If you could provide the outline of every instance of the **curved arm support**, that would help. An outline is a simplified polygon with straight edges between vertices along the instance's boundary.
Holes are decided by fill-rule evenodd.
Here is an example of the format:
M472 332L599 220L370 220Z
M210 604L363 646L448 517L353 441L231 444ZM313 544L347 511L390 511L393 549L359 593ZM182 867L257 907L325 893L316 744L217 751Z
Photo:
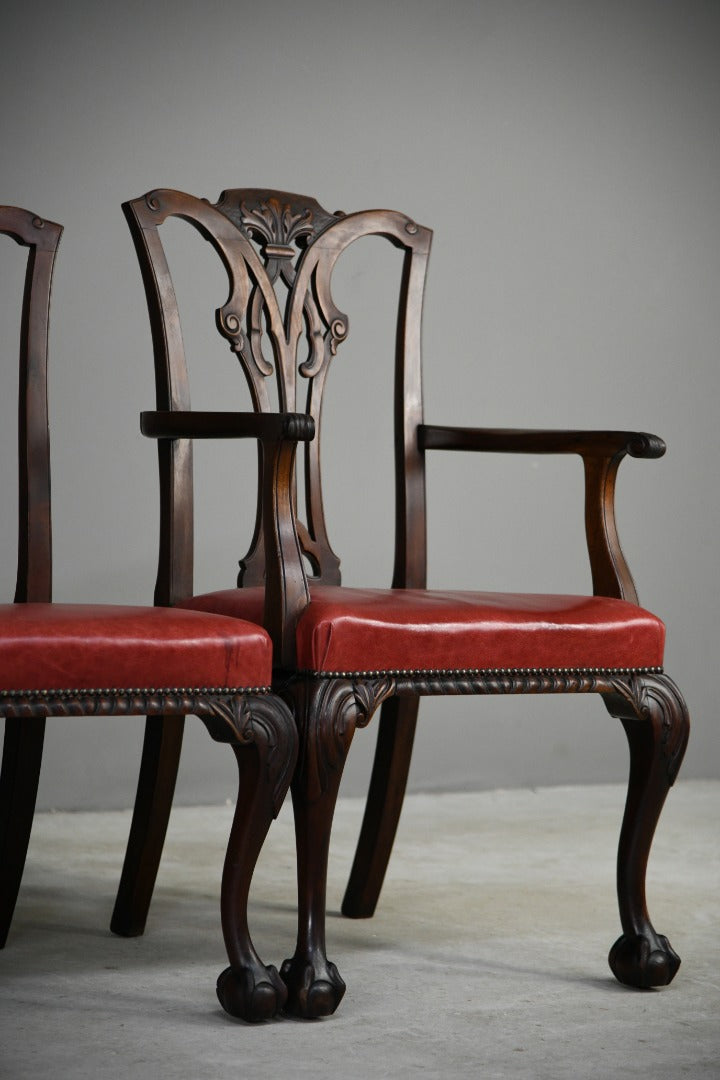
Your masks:
M273 641L273 665L278 673L295 668L296 646L296 622L310 599L296 523L293 495L293 482L297 442L286 439L268 439L261 440L262 526L265 554L265 593L264 624Z
M638 602L637 592L620 544L616 526L614 496L617 471L626 454L637 458L660 458L665 452L665 443L657 436L644 432L468 428L430 425L421 425L418 430L418 442L421 449L462 450L504 453L550 454L576 454L582 457L585 471L585 525L594 594Z
M587 543L592 576L594 595L623 599L638 604L637 592L628 566L621 548L616 526L614 493L617 471L625 453L621 451L612 458L585 457L585 523Z

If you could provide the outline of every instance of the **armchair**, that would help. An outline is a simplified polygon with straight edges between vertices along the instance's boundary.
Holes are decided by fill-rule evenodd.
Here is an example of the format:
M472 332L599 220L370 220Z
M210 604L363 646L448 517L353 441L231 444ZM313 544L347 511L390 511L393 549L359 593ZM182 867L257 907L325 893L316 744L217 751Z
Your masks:
M343 250L362 236L381 235L403 253L394 378L396 517L394 572L390 589L344 587L326 528L321 489L319 436L305 447L305 523L297 526L302 550L312 570L307 583L293 577L279 621L275 683L294 704L301 750L292 786L298 853L299 922L296 952L281 969L289 994L286 1010L304 1018L328 1015L336 1009L346 986L325 952L326 876L332 818L343 768L356 728L364 727L382 705L375 761L360 839L343 906L344 914L357 917L373 914L401 812L420 697L427 695L598 693L610 714L622 720L631 752L629 787L619 846L617 883L622 935L610 951L609 964L620 982L637 987L666 985L681 963L666 938L654 931L645 902L645 872L652 839L665 797L678 772L687 742L689 721L683 698L663 669L664 627L659 618L638 606L636 592L617 537L613 498L617 470L624 457L655 458L665 452L661 439L644 433L468 429L425 425L423 418L420 353L421 311L431 232L400 213L382 210L330 215L311 198L261 188L224 191L216 205L170 190L157 190L124 206L143 272L153 324L159 394L167 398L167 372L184 372L184 359L175 333L177 312L157 230L170 215L189 221L216 249L230 277L229 299L216 311L217 328L241 362L257 411L269 409L268 380L275 375L281 408L294 409L305 386L305 408L319 432L323 395L332 360L350 331L348 317L336 307L331 294L332 273ZM584 596L443 591L426 589L425 455L434 449L577 454L584 462L586 482L585 523L594 592ZM177 593L172 602L188 608L260 621L265 599L260 518L236 588L200 595ZM183 489L176 473L166 472L163 482L166 497ZM263 334L271 341L272 358L263 352Z

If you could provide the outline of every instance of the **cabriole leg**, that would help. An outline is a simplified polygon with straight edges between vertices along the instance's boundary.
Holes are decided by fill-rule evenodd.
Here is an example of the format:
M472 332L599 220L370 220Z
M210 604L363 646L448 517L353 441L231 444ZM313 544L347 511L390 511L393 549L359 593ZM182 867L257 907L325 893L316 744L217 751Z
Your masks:
M352 691L346 682L315 681L295 688L296 716L301 737L300 756L292 787L297 857L298 903L298 933L295 955L282 964L281 975L288 989L286 1012L307 1019L333 1014L347 989L335 965L327 959L325 934L326 894L329 846L334 812L343 769L356 726L356 710Z
M356 726L367 724L376 708L390 691L389 681L356 684L344 679L315 679L295 686L296 717L300 731L300 759L292 787L298 866L298 935L295 955L283 964L281 974L288 988L287 1012L303 1018L316 1018L333 1014L344 994L345 985L334 964L327 959L325 932L327 869L332 822L343 769Z
M239 769L239 792L222 877L221 908L223 934L230 964L217 979L217 996L224 1010L232 1016L248 1021L269 1020L281 1011L287 996L286 988L275 967L264 965L251 940L247 918L248 895L256 862L271 823L283 804L297 757L297 731L291 712L278 698L244 698L244 704L238 705L233 723L238 738L228 738L227 731L203 717L214 738L232 743Z
M626 731L630 750L630 772L627 800L618 849L617 889L623 934L611 949L609 959L610 968L621 983L643 989L670 984L680 965L680 960L667 939L655 931L647 911L645 891L646 869L655 829L667 794L677 775L686 748L689 731L689 718L684 700L672 681L665 675L640 675L613 681L617 692L604 698L611 714L620 718Z

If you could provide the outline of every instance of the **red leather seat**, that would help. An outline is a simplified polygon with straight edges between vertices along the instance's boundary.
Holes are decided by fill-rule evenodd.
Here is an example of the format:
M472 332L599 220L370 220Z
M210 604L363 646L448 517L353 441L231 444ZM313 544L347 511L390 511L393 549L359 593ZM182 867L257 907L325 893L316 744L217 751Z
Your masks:
M458 591L361 589L335 586L312 586L310 603L301 615L297 629L297 661L299 669L321 673L339 672L483 670L504 669L587 669L656 668L662 666L665 631L663 621L638 606L620 599L592 596L490 593ZM251 620L262 618L263 589L247 588L208 593L182 601L180 606Z
M0 691L7 693L27 690L122 689L261 688L271 685L272 648L269 636L260 626L211 614L173 609L103 605L25 603L0 605Z

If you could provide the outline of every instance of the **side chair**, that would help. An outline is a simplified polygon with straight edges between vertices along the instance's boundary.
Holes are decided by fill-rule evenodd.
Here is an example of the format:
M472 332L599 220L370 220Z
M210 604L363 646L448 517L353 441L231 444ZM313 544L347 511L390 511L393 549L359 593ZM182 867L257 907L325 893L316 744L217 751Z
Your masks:
M213 739L231 745L239 770L239 792L222 878L221 917L230 966L219 976L217 993L226 1012L250 1021L276 1016L285 1003L286 989L274 967L266 967L254 949L247 924L247 899L255 863L269 827L287 792L297 755L297 729L287 705L271 692L273 643L260 624L177 608L51 603L51 531L47 369L48 324L52 273L62 227L17 207L0 208L0 231L29 249L21 321L19 400L19 534L17 585L14 604L0 604L0 715L6 718L0 782L0 947L5 945L23 873L36 801L46 716L108 716L149 715L149 723L172 722L191 713L201 718ZM284 506L291 542L295 543L290 508L290 478L297 439L312 435L312 422L305 417L248 415L232 417L235 433L259 439L262 447L269 600L282 608L281 552L286 543L274 511ZM173 538L178 545L191 543L185 536Z
M609 953L610 968L621 983L642 988L670 984L681 962L666 938L654 930L645 903L645 875L652 839L666 795L680 768L690 724L682 695L663 670L664 625L641 606L617 536L614 511L615 479L623 458L660 458L666 447L655 435L622 431L545 431L458 428L424 424L421 377L421 312L431 232L402 213L383 210L329 214L313 198L267 189L225 190L215 204L169 189L155 190L124 205L145 283L154 341L159 413L143 413L142 428L149 437L168 433L173 410L188 410L190 402L176 390L187 383L176 301L158 230L169 217L182 218L208 240L222 261L229 279L229 297L216 311L217 329L241 363L257 412L268 412L273 375L281 410L304 407L319 433L304 452L305 523L296 525L310 575L288 581L276 652L276 684L293 703L300 736L299 760L292 784L298 856L299 922L295 955L281 968L289 993L286 1011L305 1018L332 1014L346 987L326 952L325 919L327 866L332 819L343 768L356 728L364 727L382 705L375 761L361 835L343 906L345 915L371 916L378 898L402 806L420 697L427 695L598 694L609 713L623 723L630 749L629 786L618 851L617 887L622 934ZM325 386L333 359L349 333L349 318L333 303L332 273L343 251L359 238L383 236L402 253L393 380L396 478L395 557L391 589L342 587L338 559L330 544L322 506L319 427ZM582 459L585 476L585 523L593 594L563 595L432 590L426 588L425 456L428 451L458 451L576 455ZM163 602L258 621L262 620L265 572L260 516L235 588L194 596L185 582L175 582ZM169 809L167 777L176 770L180 742L169 737L162 760L148 752L139 789L138 831L161 836ZM174 466L161 462L163 498L170 503L189 503L191 478L179 441ZM139 821L153 797L155 817Z

